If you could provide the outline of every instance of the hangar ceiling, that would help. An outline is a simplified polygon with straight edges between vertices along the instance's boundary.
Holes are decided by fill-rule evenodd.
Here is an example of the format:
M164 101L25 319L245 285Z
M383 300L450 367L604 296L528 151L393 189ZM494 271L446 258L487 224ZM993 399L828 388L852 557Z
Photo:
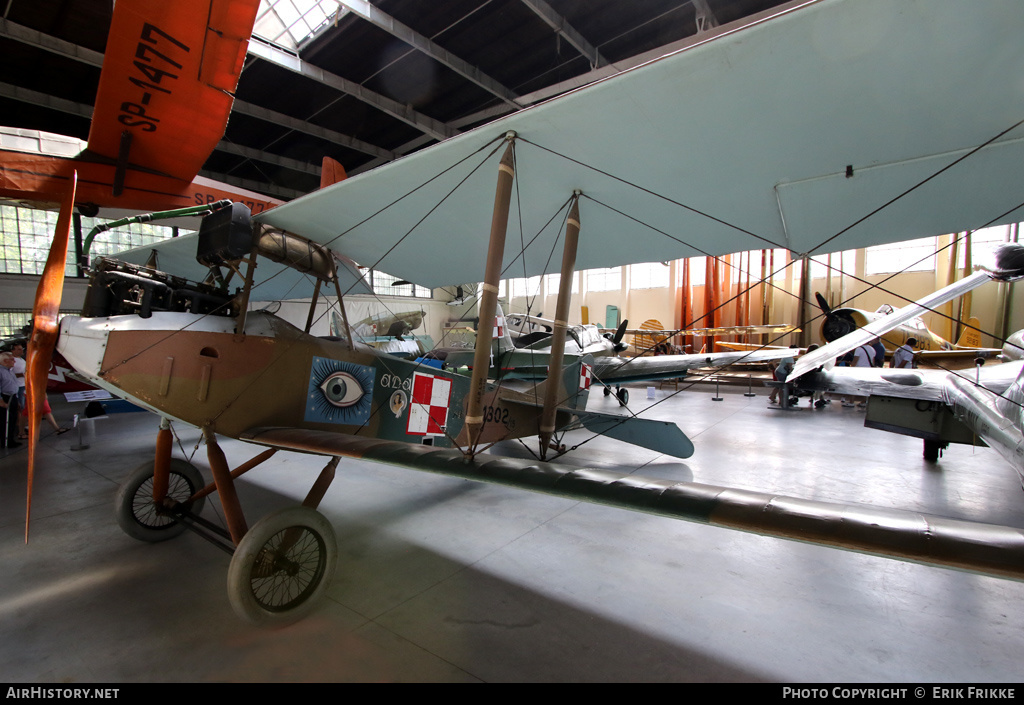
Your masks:
M437 3L413 0L263 0L225 136L199 173L204 176L286 200L317 189L322 157L336 158L352 175L514 111L519 110L667 52L693 36L779 6L783 0L446 0ZM6 0L0 28L0 125L87 138L113 3L93 0Z

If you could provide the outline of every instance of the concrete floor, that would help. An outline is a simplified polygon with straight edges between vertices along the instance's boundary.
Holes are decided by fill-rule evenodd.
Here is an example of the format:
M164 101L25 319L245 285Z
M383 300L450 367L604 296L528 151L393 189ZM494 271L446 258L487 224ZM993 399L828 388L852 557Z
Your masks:
M321 508L335 528L339 546L338 568L325 602L309 618L283 630L267 631L245 625L230 611L225 586L229 556L191 533L161 544L143 544L124 535L113 520L113 493L128 470L151 458L157 421L149 414L135 412L102 421L91 449L73 452L75 433L43 438L34 501L31 544L23 545L25 448L0 459L0 682L399 681L597 681L956 682L1020 681L1024 639L1024 584L828 549L346 459ZM738 389L722 389L723 402L712 402L713 388L699 388L658 404L650 416L675 420L698 448L685 463L598 437L564 462L830 501L879 505L1024 528L1024 495L1014 472L991 450L954 446L936 466L922 461L920 441L862 428L863 413L834 404L822 411L768 409L764 390L750 400ZM249 524L267 512L301 501L323 463L318 458L282 453L238 482ZM181 429L176 455L190 457L210 477L195 429ZM255 455L252 445L224 443L231 465ZM615 410L615 400L594 393L590 408ZM634 411L650 405L642 387L631 389ZM213 501L203 515L219 521L219 502ZM68 419L75 409L62 405L57 418ZM500 451L522 453L516 443ZM578 431L571 444L589 437Z

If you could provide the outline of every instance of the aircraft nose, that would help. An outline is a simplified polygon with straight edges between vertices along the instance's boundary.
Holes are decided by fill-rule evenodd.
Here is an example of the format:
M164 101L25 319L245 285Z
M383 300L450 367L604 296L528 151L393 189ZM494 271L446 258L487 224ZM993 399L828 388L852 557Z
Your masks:
M100 372L108 334L107 328L98 322L106 319L84 319L78 316L66 316L61 320L58 333L57 350L76 371L88 377L96 378Z
M832 312L827 317L822 326L822 336L828 342L838 339L849 333L854 331L857 327L854 321L848 317Z

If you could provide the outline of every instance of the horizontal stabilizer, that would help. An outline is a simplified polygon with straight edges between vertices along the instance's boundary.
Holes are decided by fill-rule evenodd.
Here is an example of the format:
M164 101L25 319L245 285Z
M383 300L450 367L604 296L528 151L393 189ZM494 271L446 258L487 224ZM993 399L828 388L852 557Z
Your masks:
M596 412L577 412L580 421L587 430L624 442L661 453L681 458L690 458L695 450L693 444L677 425L670 422L626 416L621 416Z

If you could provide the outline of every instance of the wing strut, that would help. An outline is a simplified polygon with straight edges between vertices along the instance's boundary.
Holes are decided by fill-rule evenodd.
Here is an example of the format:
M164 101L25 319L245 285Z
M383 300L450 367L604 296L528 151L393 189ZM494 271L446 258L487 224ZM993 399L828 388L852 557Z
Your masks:
M540 456L544 459L555 430L555 420L559 395L562 393L561 376L571 293L571 283L575 265L580 226L580 220L578 203L580 194L577 190L573 195L572 204L567 220L559 289L556 306L556 312L551 340L548 380L545 388L544 403L539 426L540 432Z
M481 294L478 307L479 317L478 329L465 425L468 432L470 454L474 452L483 424L482 402L489 370L492 335L484 333L494 322L497 305L498 285L501 272L513 182L515 174L513 145L516 133L508 132L505 138L508 144L499 164L499 174L496 189L484 282L480 286Z

